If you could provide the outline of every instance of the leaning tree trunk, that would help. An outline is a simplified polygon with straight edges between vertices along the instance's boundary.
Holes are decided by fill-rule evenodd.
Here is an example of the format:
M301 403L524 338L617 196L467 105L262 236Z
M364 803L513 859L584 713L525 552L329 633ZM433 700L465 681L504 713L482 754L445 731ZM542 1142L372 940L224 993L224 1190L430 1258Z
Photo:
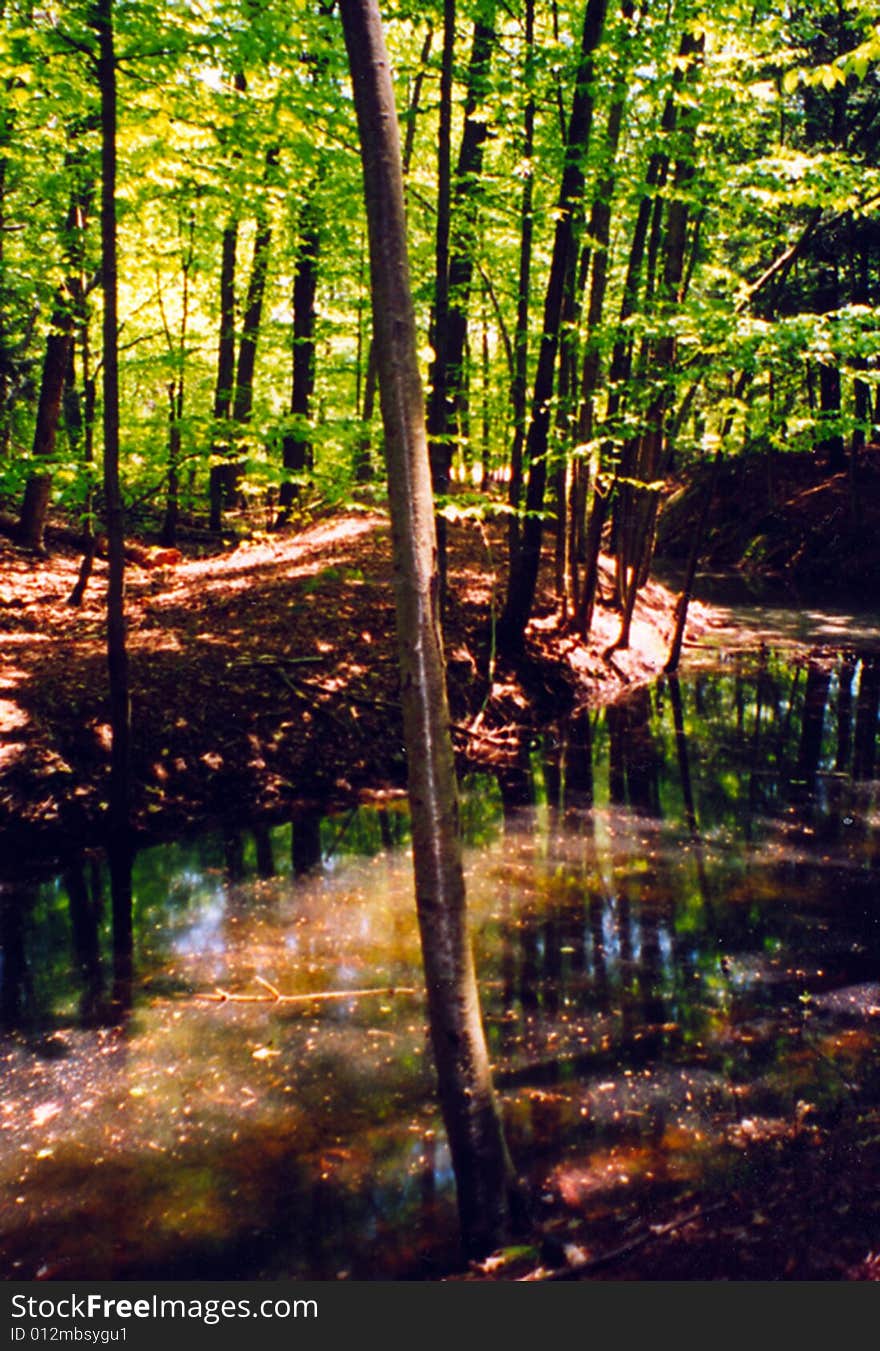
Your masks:
M391 513L398 640L412 819L416 898L440 1099L455 1171L463 1242L469 1254L486 1253L503 1240L509 1226L513 1176L492 1083L467 924L457 797L437 599L437 553L422 390L418 369L415 322L409 280L399 139L389 64L376 0L340 0L359 128L370 244L372 296Z

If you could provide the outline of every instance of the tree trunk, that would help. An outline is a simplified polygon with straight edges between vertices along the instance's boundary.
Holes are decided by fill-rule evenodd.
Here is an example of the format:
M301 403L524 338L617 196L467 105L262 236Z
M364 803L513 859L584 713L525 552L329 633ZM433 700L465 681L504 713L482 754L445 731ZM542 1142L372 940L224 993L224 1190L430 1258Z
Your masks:
M233 219L226 224L222 240L220 287L220 322L217 367L213 413L215 425L212 446L212 464L210 470L210 528L218 532L222 527L222 519L225 502L225 461L229 453L228 438L235 378L235 291L236 257L238 232L237 221Z
M104 484L108 560L107 645L110 720L112 736L109 825L115 967L118 993L130 988L131 954L130 720L128 658L126 643L125 598L124 511L120 487L117 222L116 218L117 122L117 85L113 22L113 0L98 0L95 17L99 40L99 82L101 99L102 195L101 224L102 273L104 300L103 329L103 382Z
M86 226L94 192L94 180L83 144L84 135L95 128L93 116L74 120L68 132L69 143L64 162L66 171L72 180L68 207L61 232L66 275L56 292L49 334L47 338L31 454L44 466L32 472L26 485L19 525L19 536L24 546L41 552L52 481L50 462L54 453L58 428L69 385L74 349L74 320L81 318L85 308L83 277Z
M637 592L646 580L651 561L659 498L652 485L663 474L671 440L667 436L667 421L674 392L673 378L677 347L674 333L669 329L654 343L644 344L644 360L660 387L647 411L644 430L633 444L622 471L632 481L619 495L616 534L618 580L623 609L620 631L613 648L627 648ZM693 149L700 109L691 101L675 123L689 151L678 159L668 201L663 245L650 267L662 269L657 298L652 308L668 322L684 298L688 275L685 268L690 190L695 173ZM705 36L688 31L683 37L679 55L689 63L685 69L690 76L695 68L691 58L701 59ZM665 200L665 193L656 199L661 205Z
M363 400L357 399L357 414L361 423L360 433L355 447L354 466L355 481L360 485L373 481L374 473L371 452L371 426L377 389L377 372L375 346L371 335L367 348L366 368L363 389ZM421 52L418 70L413 83L406 118L402 166L405 190L415 142L415 131L420 107L422 90L434 36L433 27L429 25Z
M554 373L566 283L575 242L575 217L582 201L585 179L584 162L590 138L594 106L595 54L601 40L608 0L587 0L580 53L566 147L565 163L559 196L551 266L545 299L543 328L534 388L531 419L526 445L528 480L525 504L528 514L522 527L520 547L510 563L506 602L498 627L499 646L513 655L521 650L537 584L543 528L542 518L547 470L547 454Z
M523 489L523 458L527 427L527 396L529 320L533 226L533 168L535 109L534 84L534 0L525 0L525 61L524 76L527 92L523 120L522 160L526 167L520 210L520 237L516 326L514 342L514 370L511 386L511 403L514 431L511 454L508 502L512 509L508 533L509 553L512 558L518 553L520 538L520 526L518 515Z
M839 367L831 362L820 362L818 368L819 377L820 433L816 449L826 462L829 476L840 473L847 467L844 438L839 426L841 411L841 379Z
M595 193L587 233L592 242L590 288L586 320L587 334L583 350L577 413L577 442L583 446L592 442L594 433L594 397L598 388L601 369L601 349L600 332L607 288L613 199L616 185L616 164L627 97L630 71L625 64L613 90L609 109L603 158L605 171ZM602 530L608 503L608 495L596 477L593 495L593 508L601 514L594 531L586 532L586 513L590 460L595 460L598 471L603 468L597 457L575 460L569 508L569 585L577 623L586 618L588 633L598 579L597 569ZM593 571L586 574L587 601L583 606L579 582L579 565L581 561L591 564ZM632 19L633 7L629 0L622 0L621 17L628 24ZM588 556L588 533L590 544L595 539L595 556Z
M300 242L293 288L293 344L290 412L293 424L283 441L283 465L287 473L301 477L312 468L313 450L309 429L315 374L315 305L317 286L320 234L315 203L313 194L304 204L300 226ZM301 483L289 478L281 484L279 524L283 524L289 517L291 508L301 492Z
M457 796L439 621L437 557L422 389L418 370L416 330L409 280L399 139L389 64L376 0L340 0L359 128L370 243L373 308L390 498L399 656L412 823L416 898L440 1099L455 1171L463 1242L468 1254L486 1253L502 1242L509 1229L513 1176L492 1083L467 924Z
M430 389L427 412L427 427L433 493L439 498L448 491L447 449L445 441L448 422L448 361L450 285L449 266L452 185L451 180L451 145L452 101L456 0L444 0L444 31L441 65L437 162L437 205L435 235L435 276L434 299L430 328L430 339L434 354L430 372ZM445 574L445 529L442 518L437 517L438 563L442 599Z

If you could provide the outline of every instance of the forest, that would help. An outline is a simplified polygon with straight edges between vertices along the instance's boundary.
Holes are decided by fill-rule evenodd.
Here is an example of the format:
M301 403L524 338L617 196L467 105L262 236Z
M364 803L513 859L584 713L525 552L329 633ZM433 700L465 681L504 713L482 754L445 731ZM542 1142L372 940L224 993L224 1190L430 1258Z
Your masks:
M5 1280L142 1277L479 1280L878 1279L880 1208L846 1162L879 1163L880 1071L870 1029L880 1007L874 908L880 628L871 613L880 572L880 97L880 26L865 0L699 4L694 0L448 0L388 5L370 0L6 0L0 13L0 955L0 1039L7 1075L9 1149L0 1148L0 1275ZM143 1222L137 1233L113 1208L120 1187Z

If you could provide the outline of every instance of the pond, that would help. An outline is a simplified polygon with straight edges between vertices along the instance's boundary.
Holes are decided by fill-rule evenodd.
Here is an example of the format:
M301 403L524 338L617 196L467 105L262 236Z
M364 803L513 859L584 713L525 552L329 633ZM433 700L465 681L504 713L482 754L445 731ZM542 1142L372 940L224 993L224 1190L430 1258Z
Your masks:
M880 1010L880 809L876 753L880 656L847 650L805 656L768 648L734 655L719 668L637 691L624 703L559 725L497 772L465 782L463 810L469 900L487 1033L512 1156L540 1205L593 1221L613 1213L649 1218L669 1198L685 1197L737 1170L750 1139L787 1137L852 1094L873 1094L879 1077L873 1023ZM0 888L0 1273L3 1279L436 1279L458 1265L453 1179L434 1093L403 802L327 816L301 810L292 821L209 834L145 850L134 860L134 982L114 960L107 866L91 854L60 876Z

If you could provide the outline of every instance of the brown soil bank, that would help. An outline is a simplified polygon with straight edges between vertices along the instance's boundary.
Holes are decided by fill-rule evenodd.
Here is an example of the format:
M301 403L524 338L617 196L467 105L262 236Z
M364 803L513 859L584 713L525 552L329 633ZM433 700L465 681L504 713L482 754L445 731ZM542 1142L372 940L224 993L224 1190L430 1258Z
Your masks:
M317 521L297 535L264 536L211 556L184 558L177 566L128 568L128 601L136 826L144 834L168 835L209 819L280 814L304 799L329 804L404 784L405 763L397 704L397 676L388 525L381 513L352 511ZM66 603L77 575L78 557L49 532L50 556L40 560L0 539L0 867L52 859L103 837L107 812L109 738L104 642L105 569L100 561L82 607ZM456 744L463 767L497 763L531 727L562 714L576 702L608 702L661 670L669 644L674 596L653 582L640 597L630 650L603 657L620 623L613 611L600 609L588 647L562 634L546 591L530 630L527 660L514 672L492 661L491 618L501 601L501 573L483 532L473 524L452 527L447 649ZM710 613L695 606L689 632L696 635L710 623Z
M724 461L717 476L701 559L704 566L740 568L748 577L784 581L795 599L801 594L855 597L872 604L880 581L880 446L873 445L851 462L845 472L829 475L826 463L812 454L745 455ZM658 555L670 559L685 559L713 471L707 466L689 471L687 479L674 488L663 509L658 532Z

